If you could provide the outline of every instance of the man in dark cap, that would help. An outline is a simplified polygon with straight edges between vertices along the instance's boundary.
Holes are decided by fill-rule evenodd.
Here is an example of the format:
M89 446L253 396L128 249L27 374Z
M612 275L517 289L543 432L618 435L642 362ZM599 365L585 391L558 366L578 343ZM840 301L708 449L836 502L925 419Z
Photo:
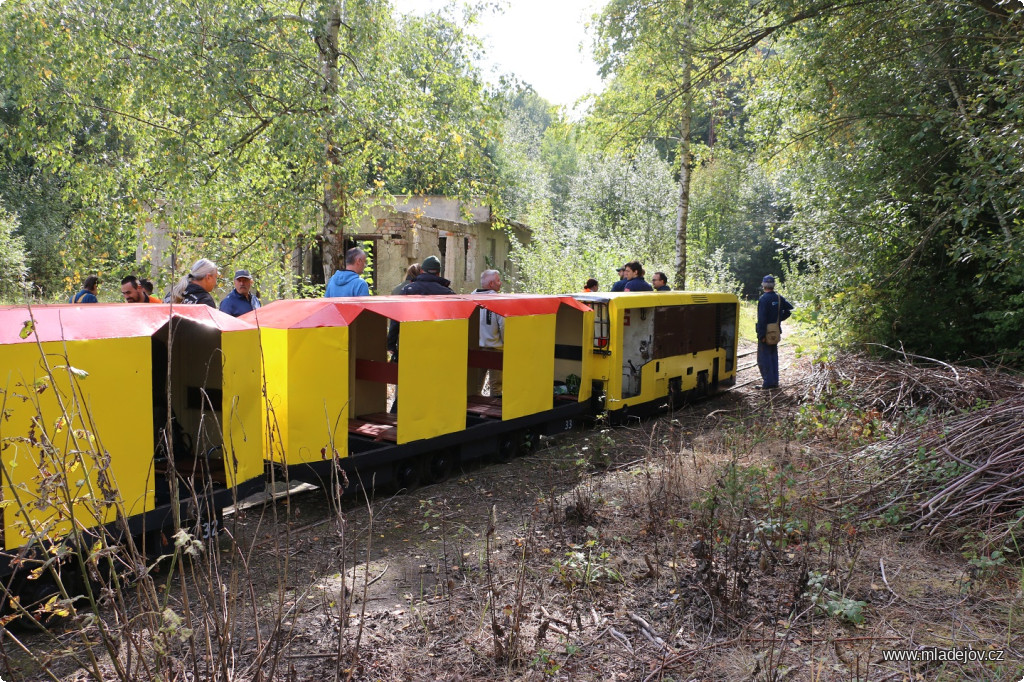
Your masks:
M775 281L773 275L766 275L762 281L763 293L758 302L758 312L756 326L756 333L758 340L757 362L762 378L761 390L779 388L778 345L781 334L781 322L789 317L794 306L774 291ZM769 330L769 325L779 325L777 337L774 330Z
M421 273L401 290L401 295L449 295L454 293L450 286L450 281L440 276L441 264L439 259L434 256L428 256L421 264Z
M434 256L429 256L420 263L421 272L415 279L404 286L400 291L400 295L451 295L455 292L450 288L450 281L440 276L441 264L439 259ZM389 326L386 345L388 351L392 353L391 362L398 362L400 323L392 320ZM395 400L390 410L393 414L397 412L397 390Z
M235 272L233 290L220 302L220 311L236 317L261 307L261 304L257 296L251 293L251 289L253 282L252 276L248 270L242 269Z
M628 280L626 276L626 267L624 266L617 269L617 272L619 276L619 280L614 283L613 284L610 289L611 292L620 292L624 291Z

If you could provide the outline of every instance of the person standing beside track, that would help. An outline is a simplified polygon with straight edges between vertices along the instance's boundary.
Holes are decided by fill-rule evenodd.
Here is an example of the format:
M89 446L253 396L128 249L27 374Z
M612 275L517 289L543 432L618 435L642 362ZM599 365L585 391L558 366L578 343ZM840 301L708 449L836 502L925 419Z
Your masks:
M391 295L400 295L404 287L409 283L415 280L415 279L422 271L419 263L414 263L407 268L405 279L392 290Z
M770 344L766 342L767 326L787 319L794 306L778 294L774 292L775 280L772 275L766 275L761 282L764 292L758 301L758 309L756 327L756 335L758 339L757 362L762 379L761 389L774 389L779 387L778 343Z
M81 290L71 297L70 303L98 303L97 292L98 291L99 277L95 275L91 275L83 281Z
M628 281L626 273L626 267L624 266L617 269L619 279L612 284L610 290L612 292L623 292Z
M645 272L640 263L635 260L626 264L625 269L627 281L623 289L625 291L630 292L653 291L653 287L644 278Z
M218 265L208 259L202 258L194 263L190 272L175 285L169 295L170 302L192 305L200 304L215 308L218 306L210 293L216 287L219 275Z
M234 287L230 293L221 301L220 306L221 311L234 317L238 317L262 306L258 297L251 292L253 280L249 270L242 269L235 272Z
M154 296L148 294L141 284L139 279L134 275L127 275L121 281L121 292L125 302L130 303L161 303L160 299Z

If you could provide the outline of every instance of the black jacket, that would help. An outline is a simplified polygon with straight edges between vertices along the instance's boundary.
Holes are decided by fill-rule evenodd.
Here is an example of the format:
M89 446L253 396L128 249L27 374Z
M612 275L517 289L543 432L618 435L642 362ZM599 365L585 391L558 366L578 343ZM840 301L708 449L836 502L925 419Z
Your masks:
M401 295L450 295L455 293L450 288L450 281L432 273L427 272L423 272L401 290Z
M400 295L451 295L455 293L449 288L450 281L432 273L423 272L401 289ZM399 323L392 320L389 325L386 346L388 350L396 355L393 359L397 359L399 343Z
M198 284L194 282L190 282L187 286L182 296L182 304L203 304L211 307L216 308L216 303L211 294L204 289Z

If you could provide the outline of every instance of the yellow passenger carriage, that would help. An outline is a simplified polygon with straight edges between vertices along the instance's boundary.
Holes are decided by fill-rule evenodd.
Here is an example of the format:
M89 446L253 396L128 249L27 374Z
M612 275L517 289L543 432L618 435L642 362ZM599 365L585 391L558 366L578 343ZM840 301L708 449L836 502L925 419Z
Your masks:
M443 478L457 462L485 456L504 457L535 442L539 435L565 429L582 410L588 409L589 388L555 401L555 382L574 376L578 387L590 358L583 352L590 335L589 308L569 297L491 296L398 296L275 302L243 317L261 328L267 391L268 454L294 478L322 482L331 475L335 462L366 485L394 480L400 485ZM506 344L500 353L480 350L478 328L480 312L489 310L506 318ZM480 371L504 369L505 387L502 397L478 395ZM400 349L397 360L387 357L387 336L390 325L397 324Z
M0 307L0 451L3 516L3 556L0 572L8 570L10 559L105 525L119 532L139 533L171 524L176 516L196 523L198 533L214 533L217 512L239 494L262 485L263 468L260 429L259 371L251 360L259 354L256 329L205 306L109 305ZM172 507L173 491L179 491L177 515ZM171 416L171 432L164 429Z

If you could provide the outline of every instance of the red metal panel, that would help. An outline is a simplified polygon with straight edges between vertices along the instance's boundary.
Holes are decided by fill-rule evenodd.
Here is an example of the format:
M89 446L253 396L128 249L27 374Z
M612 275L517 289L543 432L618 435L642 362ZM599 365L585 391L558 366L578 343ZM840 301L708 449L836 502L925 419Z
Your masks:
M28 306L0 306L0 345L7 344L43 342L128 338L151 335L166 325L171 317L186 319L225 331L251 330L253 325L204 305L135 304L112 303L108 304L68 304Z
M475 368L497 370L503 370L503 353L494 351L468 350L468 366Z
M560 305L566 305L585 312L591 308L570 296L555 296L524 294L475 294L459 297L472 301L479 306L505 317L556 314Z
M450 296L401 296L352 299L357 302L365 309L399 322L468 319L476 308L476 304L462 297Z
M381 383L398 384L398 364L382 361L378 361L366 359L357 359L355 362L355 373L358 380L372 381Z
M355 302L362 299L303 299L301 300L279 300L244 315L239 318L255 325L276 329L292 329L349 326L364 308Z

